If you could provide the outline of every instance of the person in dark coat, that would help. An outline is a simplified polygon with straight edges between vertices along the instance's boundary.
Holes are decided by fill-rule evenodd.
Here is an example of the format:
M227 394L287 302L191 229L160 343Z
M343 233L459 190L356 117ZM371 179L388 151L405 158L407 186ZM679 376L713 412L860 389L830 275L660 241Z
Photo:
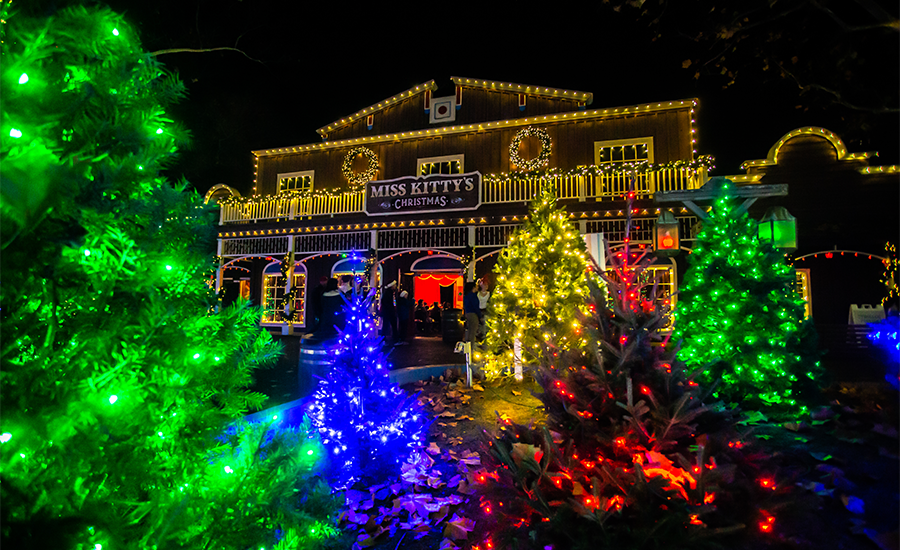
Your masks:
M319 326L314 333L318 336L325 338L333 337L338 334L338 330L344 331L345 326L346 312L345 307L347 302L338 287L338 281L335 277L327 280L324 292L321 299L322 307L322 314Z
M429 318L431 322L431 331L440 334L441 330L441 324L442 310L438 302L434 302L432 307L429 311Z
M472 282L468 282L465 286L463 301L463 308L465 316L466 328L465 340L474 346L480 326L480 318L481 314L479 300L476 291L476 285Z
M427 334L429 331L430 327L427 321L428 315L427 307L425 304L423 299L419 299L416 306L414 315L417 329L420 333Z
M382 335L387 337L389 332L392 339L397 340L399 333L398 320L395 301L397 281L393 281L383 288L380 306L380 313L383 319Z
M410 314L412 307L412 303L409 299L407 290L402 290L397 299L397 306L398 326L399 330L398 335L395 339L398 344L405 343L406 338L408 333L408 329Z

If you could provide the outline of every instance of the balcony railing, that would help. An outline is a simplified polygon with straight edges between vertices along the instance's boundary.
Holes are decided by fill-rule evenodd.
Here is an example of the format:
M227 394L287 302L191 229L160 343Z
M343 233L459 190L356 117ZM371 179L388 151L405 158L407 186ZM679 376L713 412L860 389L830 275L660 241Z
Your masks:
M559 200L573 199L580 201L606 201L620 198L627 192L630 175L622 173L615 174L550 176L506 179L486 178L482 185L482 204L497 204L527 202L539 193L543 182L548 179L554 183ZM359 213L364 211L364 190L331 195L320 195L305 197L281 197L277 195L266 198L244 202L233 202L221 205L220 224L247 223L266 221L292 220L303 217L326 216ZM650 198L658 191L671 191L697 189L705 183L707 176L705 168L678 167L637 174L635 181L637 198Z

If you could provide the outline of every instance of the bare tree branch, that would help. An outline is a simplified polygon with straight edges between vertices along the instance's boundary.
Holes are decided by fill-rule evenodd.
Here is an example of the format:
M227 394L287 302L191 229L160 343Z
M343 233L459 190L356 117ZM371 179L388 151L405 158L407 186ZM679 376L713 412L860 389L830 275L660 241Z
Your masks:
M894 107L867 107L854 104L849 102L842 97L841 93L830 88L816 84L801 84L799 78L785 68L782 64L778 64L779 69L793 80L801 91L801 95L806 92L812 90L817 90L833 97L833 102L853 110L877 114L887 114L900 112L900 108Z
M226 50L231 51L235 51L240 53L250 60L262 64L262 61L253 58L240 49L229 47L218 47L216 48L205 48L201 49L181 48L174 48L154 51L149 53L150 55L157 56L174 53L203 53Z

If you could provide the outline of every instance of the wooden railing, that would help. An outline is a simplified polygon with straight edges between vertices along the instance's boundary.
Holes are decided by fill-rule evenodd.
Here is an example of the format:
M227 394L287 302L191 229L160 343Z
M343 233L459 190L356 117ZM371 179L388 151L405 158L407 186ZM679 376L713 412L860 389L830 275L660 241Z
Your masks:
M287 198L276 196L239 203L222 204L219 224L260 222L266 220L277 221L316 216L329 216L364 212L364 190L335 194ZM620 198L627 192L630 176L626 174L610 174L612 175L549 176L556 189L558 199L562 200L603 201ZM658 191L690 190L701 187L706 179L706 169L670 168L636 175L635 190L638 198L648 198ZM546 177L502 179L486 177L482 184L482 204L494 204L527 202L538 194Z
M220 214L220 224L256 222L266 220L276 221L289 220L310 216L332 216L338 214L358 213L363 211L364 201L364 190L333 195L321 195L306 197L280 198L276 195L268 198L235 204L222 204Z

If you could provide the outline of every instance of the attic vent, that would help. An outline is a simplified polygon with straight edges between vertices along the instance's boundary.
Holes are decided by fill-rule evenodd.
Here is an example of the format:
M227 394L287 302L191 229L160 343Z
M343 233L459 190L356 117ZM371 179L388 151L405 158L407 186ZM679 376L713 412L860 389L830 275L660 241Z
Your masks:
M431 108L429 112L429 123L434 124L455 121L456 109L456 95L438 98L433 98L431 102Z

